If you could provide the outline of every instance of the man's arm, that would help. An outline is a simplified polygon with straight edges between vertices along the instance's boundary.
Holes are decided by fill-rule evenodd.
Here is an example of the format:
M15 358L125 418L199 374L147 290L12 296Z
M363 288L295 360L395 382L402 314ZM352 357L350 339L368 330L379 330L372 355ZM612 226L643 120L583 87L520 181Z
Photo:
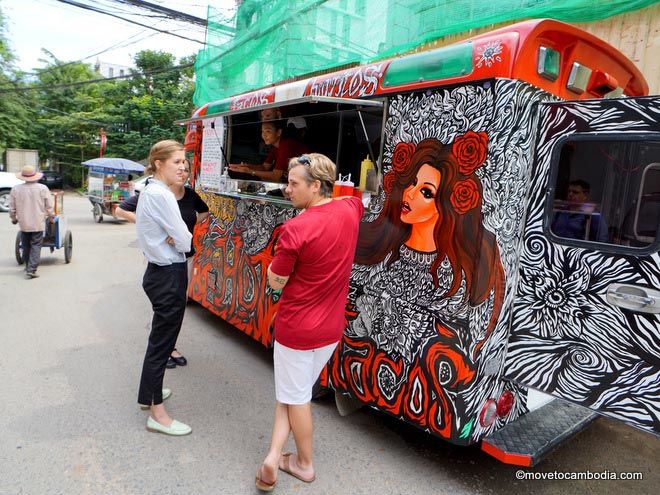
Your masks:
M9 203L9 212L10 218L13 224L17 224L16 200L15 191L13 188L10 192Z
M132 223L136 223L136 213L124 210L119 205L115 210L115 215L119 218L126 220Z
M283 170L276 169L271 171L264 171L256 170L252 172L256 180L259 180L271 182L279 182L283 174Z
M45 208L49 218L52 219L55 217L54 210L54 203L52 195L46 186L45 191L45 197L44 195L45 203Z
M270 287L274 290L281 290L285 286L289 279L289 276L284 277L276 274L272 271L270 265L268 266L267 273L268 283Z

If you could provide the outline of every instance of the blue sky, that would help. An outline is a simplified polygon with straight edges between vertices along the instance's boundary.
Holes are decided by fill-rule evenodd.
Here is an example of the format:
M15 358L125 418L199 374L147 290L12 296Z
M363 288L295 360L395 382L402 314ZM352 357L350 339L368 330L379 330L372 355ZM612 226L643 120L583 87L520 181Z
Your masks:
M84 61L94 63L97 58L104 62L128 66L132 65L132 55L144 49L163 50L174 54L179 57L196 53L203 45L164 34L102 14L92 12L53 0L0 0L0 7L6 19L7 33L13 52L18 59L15 65L27 72L44 65L38 61L42 57L41 48L46 48L62 61L77 60L117 44L136 42L122 48L117 48ZM151 1L154 3L206 19L208 1L202 0L167 0ZM134 20L166 30L178 29L179 34L204 41L203 28L176 22L157 21L146 17ZM120 5L105 1L102 5L121 9ZM222 3L211 0L213 4ZM80 3L98 3L86 1Z

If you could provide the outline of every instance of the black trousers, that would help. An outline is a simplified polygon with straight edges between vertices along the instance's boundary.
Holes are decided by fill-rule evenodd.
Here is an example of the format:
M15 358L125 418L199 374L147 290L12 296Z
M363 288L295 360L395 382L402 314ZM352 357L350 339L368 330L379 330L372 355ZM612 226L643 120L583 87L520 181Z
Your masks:
M144 360L138 397L138 403L146 405L162 403L162 389L164 375L168 358L173 350L182 324L187 300L187 271L185 262L164 266L160 266L149 263L143 278L143 288L152 305L153 311L152 327Z

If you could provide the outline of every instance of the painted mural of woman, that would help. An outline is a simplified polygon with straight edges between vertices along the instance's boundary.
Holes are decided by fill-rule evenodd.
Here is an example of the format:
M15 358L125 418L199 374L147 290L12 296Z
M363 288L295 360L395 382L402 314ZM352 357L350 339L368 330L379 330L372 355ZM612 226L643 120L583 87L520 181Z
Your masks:
M471 354L474 359L492 331L501 309L504 292L504 274L495 235L484 228L482 220L482 185L474 170L484 164L487 154L487 133L470 131L446 145L433 138L421 140L417 145L403 142L396 145L392 157L392 169L384 176L384 187L388 196L378 217L372 222L362 223L355 261L359 265L354 273L355 283L352 292L356 317L350 324L348 335L371 337L379 348L409 364L422 353L425 343L439 336L438 323L464 335L472 333Z

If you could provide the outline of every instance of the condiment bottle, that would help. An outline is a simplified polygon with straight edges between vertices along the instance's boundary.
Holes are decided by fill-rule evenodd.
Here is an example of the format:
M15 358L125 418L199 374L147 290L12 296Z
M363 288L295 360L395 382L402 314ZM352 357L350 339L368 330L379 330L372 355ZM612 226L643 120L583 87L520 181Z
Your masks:
M366 183L368 171L371 169L374 169L374 163L369 159L368 155L361 163L361 167L359 185L359 189L363 191L366 189Z

